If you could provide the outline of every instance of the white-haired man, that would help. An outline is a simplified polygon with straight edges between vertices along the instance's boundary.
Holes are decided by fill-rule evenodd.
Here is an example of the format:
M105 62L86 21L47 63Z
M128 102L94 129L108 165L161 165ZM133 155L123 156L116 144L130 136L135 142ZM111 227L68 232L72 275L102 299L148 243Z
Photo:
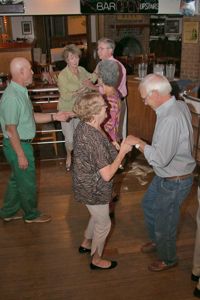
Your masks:
M196 163L192 156L193 144L193 132L190 112L186 104L182 101L177 101L170 93L172 89L170 84L166 78L160 75L153 74L149 74L140 82L139 89L144 104L149 106L156 112L157 118L153 137L152 144L148 145L138 137L128 136L127 142L133 145L142 152L150 165L152 165L156 175L149 186L147 191L142 200L144 214L147 230L152 241L141 247L141 251L146 253L156 251L158 252L158 260L149 265L148 269L153 272L163 271L178 265L178 257L176 253L176 236L180 213L180 208L190 191L193 181L193 173Z
M25 58L17 57L12 60L10 66L10 71L12 76L12 80L10 84L6 89L1 99L0 106L0 119L2 130L4 135L3 144L3 150L6 158L12 169L12 173L8 183L7 189L4 200L3 206L0 212L0 217L6 221L15 220L23 218L27 223L38 222L46 222L51 220L51 216L48 214L41 214L37 209L36 183L35 172L35 165L31 140L35 137L36 129L35 123L45 123L53 121L65 121L68 117L68 112L59 112L55 114L46 114L34 113L32 104L31 103L26 86L32 82L33 72L30 63Z
M97 51L100 60L111 60L115 61L118 65L119 75L117 83L115 87L115 89L119 92L121 99L121 109L119 126L118 133L120 139L126 138L127 132L127 115L126 98L125 98L127 94L126 79L126 70L122 63L117 60L113 57L114 50L115 48L115 44L113 40L105 38L101 38L97 43L98 46ZM85 86L92 90L99 91L103 94L103 89L102 87L97 85L96 86L89 80L84 78L84 82Z

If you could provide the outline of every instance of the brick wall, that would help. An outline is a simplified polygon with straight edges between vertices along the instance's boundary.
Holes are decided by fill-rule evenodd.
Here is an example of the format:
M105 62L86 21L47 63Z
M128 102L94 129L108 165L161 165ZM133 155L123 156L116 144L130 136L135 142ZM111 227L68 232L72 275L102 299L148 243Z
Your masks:
M149 48L149 36L150 28L143 28L142 30L139 28L121 28L118 34L116 28L111 28L111 25L130 24L150 24L150 15L146 14L148 15L143 15L143 21L123 21L117 20L117 15L105 15L104 23L105 37L112 39L117 43L123 38L128 36L136 38L140 43L143 49L143 53L149 53L150 49ZM184 37L182 34L182 43L181 66L181 73L180 75L181 79L190 79L194 81L200 81L200 48L199 41L197 44L184 43ZM184 22L200 22L200 16L183 16L183 33L184 31ZM199 40L200 42L200 29L199 31Z
M199 81L200 79L200 49L199 40L198 43L184 43L184 34L182 34L182 45L181 66L181 79L190 79L194 81ZM200 16L193 16L187 17L189 16L184 16L183 19L183 33L184 31L184 23L187 22L200 22Z
M125 21L117 20L117 15L105 15L104 23L104 27L105 37L114 40L117 44L122 38L127 37L133 37L138 40L141 45L143 49L143 53L149 53L149 35L150 29L148 28L142 28L144 29L138 28L121 28L118 35L116 28L111 28L111 25L115 25L134 24L150 24L150 15L143 15L143 20L141 21Z

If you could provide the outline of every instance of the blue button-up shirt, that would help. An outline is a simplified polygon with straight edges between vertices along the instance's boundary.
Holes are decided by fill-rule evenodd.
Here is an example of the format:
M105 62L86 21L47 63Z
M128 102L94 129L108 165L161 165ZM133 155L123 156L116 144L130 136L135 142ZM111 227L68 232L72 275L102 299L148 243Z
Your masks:
M193 130L191 120L191 115L188 106L182 101L177 101L173 95L173 97L156 109L157 120L156 123L152 143L152 145L146 145L144 149L144 154L149 164L152 165L155 172L158 176L163 177L167 177L180 176L184 175L189 174L194 170L196 164L195 160L192 156L193 146Z

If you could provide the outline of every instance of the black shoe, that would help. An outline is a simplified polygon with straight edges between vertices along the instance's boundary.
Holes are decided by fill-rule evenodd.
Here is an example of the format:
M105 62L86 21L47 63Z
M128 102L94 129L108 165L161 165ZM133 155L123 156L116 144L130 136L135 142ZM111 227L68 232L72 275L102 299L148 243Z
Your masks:
M110 212L112 213L109 213L110 218L114 218L114 212Z
M197 276L192 273L191 278L192 281L198 282L200 276Z
M82 253L91 252L91 249L83 248L85 247L80 246L79 249L79 253Z
M195 296L200 298L200 290L197 288L195 288L194 292L194 296Z
M118 202L120 200L120 196L116 195L112 200L113 203Z
M102 268L97 266L92 263L90 264L90 268L93 270L99 269L104 270L112 269L116 267L117 266L117 262L115 261L111 261L111 263L110 267L106 268Z

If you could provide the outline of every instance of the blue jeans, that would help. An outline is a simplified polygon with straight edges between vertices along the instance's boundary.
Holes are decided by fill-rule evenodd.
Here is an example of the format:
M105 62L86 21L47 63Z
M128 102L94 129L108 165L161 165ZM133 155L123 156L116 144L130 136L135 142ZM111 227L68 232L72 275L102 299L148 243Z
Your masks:
M151 239L157 246L158 258L166 263L166 265L171 265L178 261L178 257L176 254L176 241L177 227L179 222L180 212L180 208L182 204L188 195L192 186L194 177L192 173L191 176L183 179L173 180L168 179L164 180L164 179L156 175L149 186L147 191L142 200L142 203L145 220L148 233Z

